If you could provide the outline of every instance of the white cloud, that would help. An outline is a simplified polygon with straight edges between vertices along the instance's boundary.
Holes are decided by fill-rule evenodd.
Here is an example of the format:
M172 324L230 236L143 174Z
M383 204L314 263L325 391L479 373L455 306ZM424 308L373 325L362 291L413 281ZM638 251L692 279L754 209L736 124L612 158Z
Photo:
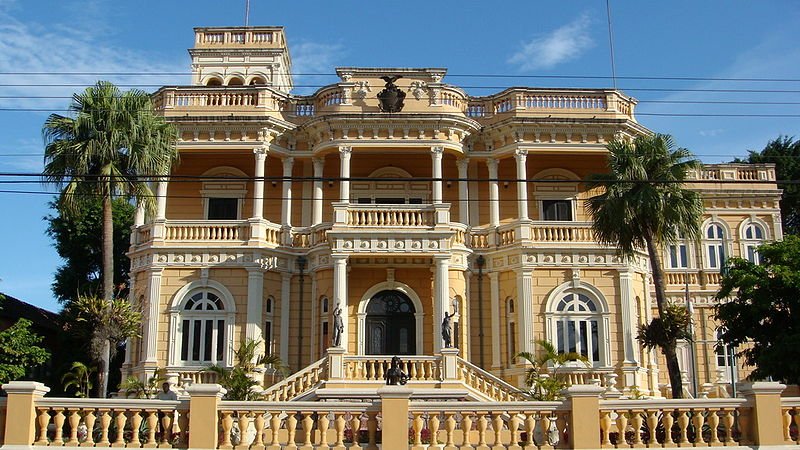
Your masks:
M715 129L701 130L700 129L699 134L704 137L715 137L723 133L725 131L721 128L717 128Z
M291 45L292 63L292 71L295 85L309 85L318 86L330 83L333 75L332 68L335 67L344 54L344 48L341 44L319 43L306 41ZM318 87L300 87L295 89L295 93L304 94L308 94L314 92ZM310 76L306 74L325 74L322 76Z
M559 64L576 58L595 44L589 34L589 29L591 25L591 18L585 13L573 21L560 27L549 34L537 36L529 42L523 44L521 49L508 59L509 64L517 65L520 70L525 71L540 69L549 69Z
M86 28L58 25L46 27L40 24L19 21L11 13L0 8L0 34L4 36L0 43L0 66L6 72L16 73L0 77L0 95L11 98L0 98L0 107L63 110L69 105L71 95L82 90L84 85L94 84L98 79L105 79L122 86L148 84L158 85L179 83L180 77L171 76L121 75L102 75L102 73L183 72L186 65L165 64L148 55L110 46L103 42L103 32L94 27ZM69 72L80 72L86 75L73 75ZM150 86L141 89L152 91ZM181 82L188 81L188 75Z

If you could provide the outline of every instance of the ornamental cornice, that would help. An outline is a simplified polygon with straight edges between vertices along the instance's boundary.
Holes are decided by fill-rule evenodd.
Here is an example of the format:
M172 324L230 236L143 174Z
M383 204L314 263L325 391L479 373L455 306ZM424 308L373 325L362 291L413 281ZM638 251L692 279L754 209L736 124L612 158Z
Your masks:
M136 272L156 268L195 267L200 268L223 267L250 268L259 268L266 271L283 271L288 270L287 257L270 254L265 254L262 250L246 251L212 251L200 249L175 249L167 251L148 252L140 255L131 255L131 271Z
M331 246L331 251L335 253L345 253L350 254L365 253L414 254L439 254L450 251L450 234L445 232L446 236L436 236L436 232L430 232L417 237L399 237L403 234L385 236L363 236L363 231L358 233L329 233L328 240Z

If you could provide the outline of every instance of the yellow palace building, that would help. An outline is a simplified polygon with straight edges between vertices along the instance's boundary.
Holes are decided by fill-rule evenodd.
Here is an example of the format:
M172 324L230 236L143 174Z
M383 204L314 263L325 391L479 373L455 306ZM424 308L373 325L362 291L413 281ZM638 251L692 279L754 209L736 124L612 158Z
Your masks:
M212 364L233 365L235 349L248 339L262 340L263 352L279 355L294 374L278 385L293 385L285 400L354 383L369 390L381 383L389 357L399 355L413 379L428 386L449 378L484 393L523 386L525 365L513 356L520 351L539 352L536 340L550 340L560 352L576 351L588 358L588 365L562 368L578 383L595 379L624 391L659 397L667 377L661 354L643 349L635 339L637 326L652 319L655 300L647 255L627 260L594 240L584 203L590 195L580 180L606 170L607 142L650 132L635 119L636 100L617 90L514 88L477 98L446 82L446 68L336 68L339 80L306 97L289 93L293 86L290 51L282 27L195 28L191 86L164 86L153 95L157 111L178 126L180 160L169 177L157 183L158 207L153 217L138 212L130 250L132 297L145 312L142 337L129 344L124 372L141 376L161 367L181 379L204 381L202 370ZM757 258L756 245L782 238L774 166L719 164L691 173L689 187L703 193L705 210L701 241L679 243L663 250L670 301L693 305L695 342L679 347L688 386L720 383L745 375L732 368L726 349L718 349L712 307L726 256ZM449 331L452 350L442 339Z

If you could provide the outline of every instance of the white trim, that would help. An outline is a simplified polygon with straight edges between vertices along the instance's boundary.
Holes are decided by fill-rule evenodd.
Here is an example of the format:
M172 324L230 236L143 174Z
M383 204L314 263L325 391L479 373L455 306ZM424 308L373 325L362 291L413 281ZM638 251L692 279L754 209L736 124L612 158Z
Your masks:
M423 355L423 323L424 315L422 303L416 292L406 284L395 281L384 281L373 286L364 293L358 305L357 320L357 355L365 355L365 343L366 309L369 302L377 293L386 290L396 290L406 295L413 303L415 310L416 355Z
M546 339L555 343L554 338L556 334L556 322L567 314L556 312L557 303L570 291L574 293L586 295L597 304L599 310L596 312L568 314L572 317L597 320L598 326L598 339L599 361L595 363L595 367L611 367L610 338L610 314L609 305L605 297L599 289L593 285L578 279L574 279L558 286L549 293L545 305Z

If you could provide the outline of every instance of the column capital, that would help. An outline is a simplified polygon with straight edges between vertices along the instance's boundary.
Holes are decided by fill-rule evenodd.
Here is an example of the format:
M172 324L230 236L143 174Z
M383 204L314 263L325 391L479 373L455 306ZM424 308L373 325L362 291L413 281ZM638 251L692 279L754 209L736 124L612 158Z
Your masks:
M265 158L268 154L270 149L266 146L263 146L259 147L253 148L253 152L255 155L257 159L261 159Z
M487 158L485 162L490 171L496 171L498 167L498 160L495 158Z
M339 153L344 157L349 157L352 152L352 147L350 146L339 146L338 149Z
M258 133L258 139L263 142L269 144L274 140L277 135L276 131L268 127L263 127L265 128L260 129Z
M526 149L519 148L515 150L515 157L518 159L524 160L527 156L528 154L528 150Z
M321 173L324 167L324 158L317 157L313 157L315 158L312 158L312 162L315 174L317 172Z
M164 270L164 268L162 267L151 267L147 269L148 274L151 275L162 275Z
M334 262L334 263L342 261L346 262L348 260L349 256L350 255L342 254L334 254L330 256L332 257L331 258Z
M283 165L285 170L291 169L291 168L293 165L294 161L294 157L287 157L283 159Z
M449 262L451 259L451 255L447 254L437 254L433 256L433 257L436 263L445 262Z
M513 271L519 275L530 275L533 273L534 269L533 267L528 267L522 266L524 267L517 268Z
M628 278L628 279L632 278L634 274L634 270L633 269L629 267L625 267L625 268L618 269L618 274L620 278Z
M459 170L466 170L468 167L470 160L469 158L465 157L464 158L460 158L456 160L456 164Z
M444 151L444 146L432 146L431 148L431 152L434 156L435 157L441 157Z

